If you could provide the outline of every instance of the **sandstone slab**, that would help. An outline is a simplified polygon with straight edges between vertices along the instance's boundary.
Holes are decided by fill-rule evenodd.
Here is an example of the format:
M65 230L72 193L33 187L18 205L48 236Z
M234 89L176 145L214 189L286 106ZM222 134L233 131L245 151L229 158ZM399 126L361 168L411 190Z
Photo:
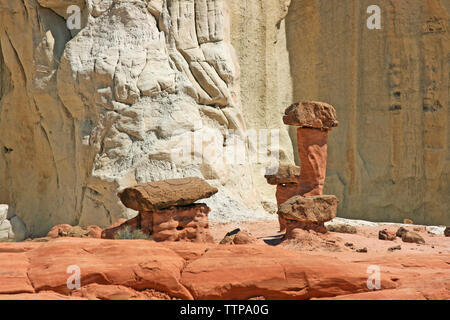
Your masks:
M137 290L150 288L167 293L172 296L190 300L192 296L180 282L180 274L185 264L184 259L172 251L154 242L143 240L116 241L95 239L63 238L46 243L35 249L26 253L32 267L28 270L28 277L32 282L35 289L39 291L48 290L63 294L72 292L67 286L67 278L71 275L67 273L68 266L75 265L80 268L81 282L83 286L93 283L112 285L122 285Z
M285 110L285 114L282 121L287 125L291 125L295 126L325 130L329 130L338 125L336 114L334 107L324 102L310 101L306 101L302 102L296 103L293 104Z
M362 292L367 291L366 280L367 282L366 269L361 265L356 264L342 265L338 259L328 259L325 264L320 257L307 254L299 255L293 252L267 246L247 245L240 246L222 246L209 250L200 258L189 264L183 272L181 281L192 293L195 299L247 299L261 296L267 299L306 299L314 297L334 296L351 292ZM387 288L397 286L392 282L383 280L383 285ZM346 279L342 281L334 281L337 279Z
M272 172L276 169L270 168L266 173L265 177L268 183L274 185L292 183L297 183L300 176L301 170L299 166L293 165L279 165L275 172Z
M217 188L211 186L201 178L192 178L172 179L148 183L124 189L118 195L123 204L127 207L139 211L148 211L167 208L171 206L184 206L189 205L200 199L207 198L218 192Z

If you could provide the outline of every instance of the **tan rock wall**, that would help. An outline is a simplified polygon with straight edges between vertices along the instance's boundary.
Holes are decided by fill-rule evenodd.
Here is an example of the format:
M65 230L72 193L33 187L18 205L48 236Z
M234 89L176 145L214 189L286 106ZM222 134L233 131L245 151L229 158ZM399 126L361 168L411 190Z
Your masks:
M135 213L122 206L116 195L119 190L135 184L158 180L195 176L207 179L222 191L208 203L218 219L231 219L263 213L257 190L253 186L249 158L237 159L238 155L247 153L244 143L246 130L239 98L238 65L229 42L229 16L226 2L219 0L148 0L97 0L93 1L67 0L2 0L0 8L1 74L0 133L0 202L10 204L25 222L31 235L45 235L54 224L89 225L94 224L105 227L124 217L129 218ZM81 12L80 30L68 30L66 9L70 5L79 5ZM182 149L184 157L174 157L172 150Z
M292 146L289 136L288 129L281 120L285 109L292 102L292 90L291 75L286 40L285 18L291 0L273 0L265 1L243 0L228 0L231 18L231 42L236 51L241 69L240 76L241 100L244 117L248 128L256 130L263 129L278 129L280 138L280 161L287 163L292 163L294 159ZM264 178L264 165L254 165L254 182L264 198L274 201L275 186L269 186Z
M236 130L239 136L248 129L280 129L280 161L299 163L296 147L296 130L281 123L284 109L296 100L316 100L328 102L336 107L340 126L329 135L327 178L324 193L337 195L341 201L338 216L395 221L411 218L417 223L448 224L450 199L449 52L449 25L450 2L442 0L377 0L382 10L382 30L368 30L366 25L368 1L338 0L226 0L227 6L215 6L219 1L197 1L197 8L188 2L178 7L179 1L147 1L147 11L133 9L139 1L81 0L0 0L0 203L10 203L27 225L30 234L45 234L53 225L61 223L109 225L118 218L130 216L115 195L120 188L137 183L176 177L196 175L212 181L224 196L211 199L212 214L219 212L222 217L237 217L243 209L258 210L259 193L275 203L275 187L267 184L262 169L266 164L229 166L214 163L203 166L181 167L169 161L167 138L179 129L201 133L194 125L200 120L205 129L221 130L216 137L220 144L227 140L226 129ZM85 33L67 29L65 9L70 3L82 6L82 23ZM114 30L107 29L116 22L107 18L111 6L117 7L117 14L125 23ZM147 53L146 41L138 33L152 36L151 46L157 50ZM123 44L124 35L133 35L131 43ZM171 19L178 21L169 28L167 22ZM162 93L163 100L154 101Z
M450 200L450 168L449 81L449 1L420 0L376 1L381 8L382 30L369 30L366 26L366 21L369 16L366 11L373 1L332 0L328 1L302 0L292 0L286 20L287 40L293 83L294 100L316 100L329 102L336 108L340 126L330 134L327 179L325 183L325 194L337 194L341 201L338 216L378 220L400 221L404 218L410 218L417 223L449 224L450 220L449 210Z

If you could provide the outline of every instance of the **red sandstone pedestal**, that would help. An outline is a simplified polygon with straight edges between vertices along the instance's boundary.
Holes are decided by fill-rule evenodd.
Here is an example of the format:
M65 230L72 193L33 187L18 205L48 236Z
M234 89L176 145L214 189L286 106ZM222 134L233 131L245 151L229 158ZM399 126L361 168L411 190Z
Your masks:
M301 165L301 172L299 180L298 191L297 195L307 196L322 195L323 191L326 174L327 154L327 145L328 131L314 128L303 128L301 127L297 129L298 145L298 149Z
M193 203L200 199L207 198L218 192L217 188L211 186L205 181L199 178L194 177L190 178L172 179L147 183L124 189L118 195L122 202L125 206L139 212L135 218L126 221L118 226L103 230L101 238L114 239L119 231L126 228L131 232L138 229L148 236L152 236L153 240L158 241L180 241L203 242L214 242L209 230L208 215L211 209L205 204Z

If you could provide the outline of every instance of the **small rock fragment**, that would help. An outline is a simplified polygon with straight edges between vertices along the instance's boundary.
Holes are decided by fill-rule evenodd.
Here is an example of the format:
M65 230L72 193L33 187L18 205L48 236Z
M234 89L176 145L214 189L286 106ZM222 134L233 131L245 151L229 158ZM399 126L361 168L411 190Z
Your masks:
M368 251L366 247L359 249L356 250L356 252L361 253L367 253Z
M332 224L327 226L327 230L331 232L344 233L352 234L356 234L357 232L357 231L356 227L350 225L342 224Z
M401 227L397 230L396 235L396 236L402 238L405 233L409 231L406 228L402 227Z
M291 198L280 206L278 213L281 216L285 219L294 220L302 222L317 222L321 223L329 221L336 217L337 206L339 201L334 195L322 195L320 196L309 196L305 197L301 196L296 196Z
M450 237L450 228L448 225L444 231L444 235L447 237Z
M346 242L344 245L347 247L353 247L353 243Z
M405 232L402 237L402 241L404 242L411 243L424 244L425 242L425 240L418 234L414 232L411 231Z
M396 239L396 235L395 233L390 231L386 229L382 229L384 230L380 230L379 233L378 238L381 240L394 241Z
M414 222L410 219L404 219L403 222L405 224L414 224Z
M398 246L395 246L388 248L388 251L392 252L396 250L401 250L401 246L400 245L396 245Z
M257 241L257 239L248 233L244 231L241 231L237 233L233 241L234 244L239 245L249 244L256 243Z
M219 244L223 245L228 244L232 244L236 236L241 230L238 228L227 233L223 239L221 240Z

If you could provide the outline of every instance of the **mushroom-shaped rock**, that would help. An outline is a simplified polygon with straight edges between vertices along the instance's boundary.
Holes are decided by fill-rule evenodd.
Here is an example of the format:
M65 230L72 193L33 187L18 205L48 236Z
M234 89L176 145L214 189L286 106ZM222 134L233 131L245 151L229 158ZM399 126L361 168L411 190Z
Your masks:
M295 229L311 229L323 233L327 233L327 231L323 223L331 220L336 217L337 207L339 202L336 196L332 195L324 195L320 196L309 196L305 197L301 196L295 196L290 199L281 205L278 211L279 216L287 222L286 238L290 238L294 232Z
M200 199L208 198L218 192L217 188L210 186L207 182L200 178L196 177L189 177L191 178L172 179L154 182L138 185L124 189L118 195L123 204L127 207L139 211L149 211L168 208L172 206L186 206L191 204Z
M323 102L311 101L306 101L293 104L285 110L285 114L282 121L287 125L291 125L295 126L325 130L329 130L338 125L338 122L336 116L336 112L333 106Z
M118 238L119 231L127 229L130 231L139 230L146 235L152 235L153 240L158 241L181 241L204 242L213 242L212 237L209 232L209 227L208 216L210 209L206 204L193 203L200 199L207 198L215 194L218 190L210 185L202 179L194 177L194 178L173 179L143 184L124 189L118 195L121 200L126 207L139 211L137 216L118 225L115 225L102 231L102 238L113 239Z
M300 185L298 194L306 196L322 195L326 175L327 153L327 145L328 131L339 124L336 118L336 111L331 105L321 102L307 101L294 104L287 108L283 120L285 124L299 126L297 130L298 149L301 165Z

